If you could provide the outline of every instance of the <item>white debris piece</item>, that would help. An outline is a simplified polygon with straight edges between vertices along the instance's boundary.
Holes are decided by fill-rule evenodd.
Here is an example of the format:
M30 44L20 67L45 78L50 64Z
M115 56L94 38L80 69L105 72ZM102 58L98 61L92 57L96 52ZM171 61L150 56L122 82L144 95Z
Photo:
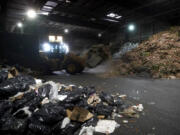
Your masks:
M12 101L18 98L18 97L22 97L24 94L24 92L18 92L17 94L11 97L9 97L9 100L13 100Z
M95 130L96 129L92 126L88 126L90 127L83 127L80 132L79 135L93 135L93 134Z
M62 101L67 98L67 95L59 95L57 96L58 100Z
M35 79L36 84L42 84L42 80L40 79Z
M127 124L128 122L128 120L123 120L123 123Z
M116 117L120 118L124 117L123 116L117 113L113 112L112 115L112 119L115 119Z
M61 128L62 129L66 127L66 124L67 126L70 122L70 119L67 117L65 117L62 123Z
M24 94L23 92L18 92L17 94L12 97L18 97Z
M142 104L140 104L132 106L134 110L135 109L137 111L142 112L144 108Z
M77 88L83 89L83 87L81 85Z
M43 105L49 103L49 99L47 97L45 98L41 101L42 106Z
M45 84L49 84L53 87L50 89L49 96L49 98L51 101L56 100L58 100L58 91L60 87L60 85L59 84L52 81L48 81L50 82L46 82Z
M103 134L109 133L109 134L114 132L115 128L120 126L116 121L112 120L99 120L96 127L95 128L95 132L105 133Z
M37 108L33 111L36 112L40 109L38 108Z
M16 115L18 112L23 111L25 111L23 112L29 116L27 117L31 117L32 113L31 111L30 113L29 107L26 107L22 108L16 111L13 115Z
M128 96L124 94L123 95L119 95L120 98L126 98Z

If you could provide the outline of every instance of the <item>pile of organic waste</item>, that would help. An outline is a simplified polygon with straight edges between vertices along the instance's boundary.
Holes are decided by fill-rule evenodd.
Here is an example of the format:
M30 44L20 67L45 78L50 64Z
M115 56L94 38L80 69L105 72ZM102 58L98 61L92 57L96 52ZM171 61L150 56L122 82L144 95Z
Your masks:
M140 44L140 45L129 52L125 53L121 58L112 62L112 65L105 75L106 76L112 76L121 75L125 76L130 75L137 75L145 73L148 73L151 77L156 78L169 78L171 79L180 78L180 27L173 27L166 31L164 31L154 35L147 40Z

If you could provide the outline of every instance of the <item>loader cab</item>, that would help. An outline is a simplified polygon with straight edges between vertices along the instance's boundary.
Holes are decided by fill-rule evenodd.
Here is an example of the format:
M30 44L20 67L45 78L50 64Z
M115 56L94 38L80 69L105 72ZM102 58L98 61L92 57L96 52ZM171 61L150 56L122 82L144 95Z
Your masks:
M61 36L49 36L49 41L47 42L42 43L40 47L40 53L42 53L48 57L49 58L57 58L65 56L67 53L68 55L69 49L68 45L64 43Z

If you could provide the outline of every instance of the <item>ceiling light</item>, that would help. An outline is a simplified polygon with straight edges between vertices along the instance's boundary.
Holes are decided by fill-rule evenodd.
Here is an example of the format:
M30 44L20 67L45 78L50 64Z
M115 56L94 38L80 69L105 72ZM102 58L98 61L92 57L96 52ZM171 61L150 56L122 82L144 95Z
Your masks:
M101 37L103 35L100 33L99 32L98 37Z
M48 6L55 7L59 4L53 1L47 1L45 5Z
M117 16L114 18L119 19L123 16Z
M21 22L18 22L17 25L20 29L23 25Z
M112 13L110 13L106 16L114 18L116 15L117 14Z
M71 3L71 1L67 0L66 1L66 3Z
M55 42L55 36L51 35L49 37L49 42Z
M48 16L49 14L49 12L45 12L43 11L41 12L40 13L40 14Z
M32 19L34 19L37 15L36 11L31 9L32 10L28 10L27 12L27 16Z
M53 7L47 6L43 6L43 8L52 9L53 9Z
M132 24L131 23L128 27L129 32L130 31L134 31L135 30L135 26Z
M65 29L64 32L67 33L70 31L67 29Z
M120 22L118 20L110 19L103 19L110 22L114 22L117 23Z
M120 19L122 16L119 15L114 13L111 13L107 14L107 17L118 19Z

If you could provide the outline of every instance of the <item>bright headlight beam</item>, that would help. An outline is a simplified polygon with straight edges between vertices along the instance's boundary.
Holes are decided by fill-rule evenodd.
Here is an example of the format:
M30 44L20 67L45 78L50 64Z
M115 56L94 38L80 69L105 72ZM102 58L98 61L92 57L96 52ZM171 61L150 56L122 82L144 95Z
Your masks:
M21 22L18 22L17 25L20 29L23 25Z
M51 47L50 44L46 43L44 43L42 47L44 47L42 49L44 50L42 51L49 52L51 51Z
M68 52L69 54L69 46L65 43L64 42L63 47L65 50L66 55Z
M27 11L27 16L31 19L32 19L36 18L37 14L35 10L31 9Z

